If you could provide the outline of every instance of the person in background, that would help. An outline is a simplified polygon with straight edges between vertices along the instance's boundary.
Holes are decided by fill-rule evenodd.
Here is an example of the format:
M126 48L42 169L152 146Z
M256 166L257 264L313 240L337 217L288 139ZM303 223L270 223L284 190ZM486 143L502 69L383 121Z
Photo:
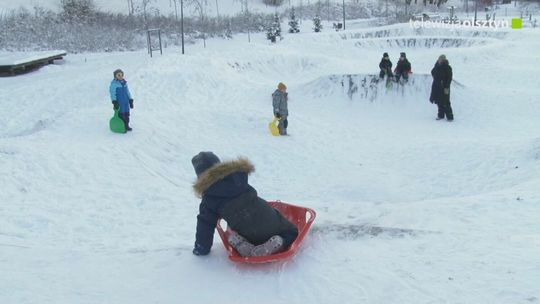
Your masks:
M113 72L114 79L111 81L109 89L111 99L113 105L113 109L118 110L119 116L124 123L126 131L132 131L132 129L129 125L130 119L130 109L133 109L134 105L134 101L131 96L127 83L127 82L124 78L124 72L120 69L118 69Z
M392 76L393 78L392 71L392 62L390 61L388 53L385 52L383 55L383 59L382 57L380 64L379 62L380 73L379 75L382 80L386 74L389 80Z
M405 82L408 81L409 75L411 72L411 65L407 58L406 59L406 55L404 52L400 52L400 57L397 63L395 70L396 82L399 82L402 77Z
M452 69L445 55L440 55L431 72L433 80L430 97L430 102L437 104L438 108L437 121L445 118L449 121L454 121L454 116L450 101L450 87L452 80Z
M288 97L287 88L284 83L280 82L277 88L272 95L273 101L273 108L274 116L279 119L278 127L280 135L287 135L288 119Z

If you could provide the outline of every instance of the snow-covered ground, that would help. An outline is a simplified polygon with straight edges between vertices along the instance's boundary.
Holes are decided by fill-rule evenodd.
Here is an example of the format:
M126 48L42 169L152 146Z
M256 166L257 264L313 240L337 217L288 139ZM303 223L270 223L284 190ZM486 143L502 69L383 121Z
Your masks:
M150 57L144 52L69 55L61 62L24 75L0 78L0 303L346 303L539 303L540 297L540 108L538 101L540 30L411 30L408 24L378 28L292 35L272 46L260 34L228 40L210 40L205 50L200 44L188 47L185 57L176 49L166 49L163 56ZM257 170L250 180L263 198L283 200L315 209L319 215L297 255L286 262L252 267L230 263L217 237L211 254L205 258L191 255L199 202L190 189L195 176L189 159L201 150L213 151L225 160L242 155L252 160ZM440 53L446 53L455 73L452 94L455 122L435 121L436 107L428 102L431 68ZM112 111L107 88L116 68L123 68L136 104L131 116L134 132L124 135L112 134L107 127ZM406 51L415 71L410 86L389 91L377 85L365 92L360 83L378 72L378 61L386 50L395 63L400 51ZM280 80L289 85L290 137L270 137L267 126L272 114L270 95Z

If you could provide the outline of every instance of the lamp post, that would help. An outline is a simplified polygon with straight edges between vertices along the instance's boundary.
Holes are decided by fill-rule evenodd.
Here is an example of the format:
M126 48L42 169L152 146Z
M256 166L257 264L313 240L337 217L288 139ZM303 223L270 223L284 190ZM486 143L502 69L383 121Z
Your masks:
M245 6L247 21L247 29L248 39L248 43L250 43L250 22L249 15L248 4L248 0L245 0Z
M330 21L330 0L327 0L327 19L329 23Z
M475 5L474 20L474 26L476 26L477 16L477 4L478 0L475 0Z
M185 52L184 45L184 25L183 8L183 0L181 0L181 33L181 38L182 50L182 54L186 53Z
M181 38L182 50L182 54L184 54L184 38L183 19L183 0L180 0L181 12ZM176 21L178 21L177 2L179 0L174 0L175 13L175 17Z
M345 15L346 17L345 10L345 0L343 0L343 5L342 3L343 7L343 30L347 29L346 28L346 19Z

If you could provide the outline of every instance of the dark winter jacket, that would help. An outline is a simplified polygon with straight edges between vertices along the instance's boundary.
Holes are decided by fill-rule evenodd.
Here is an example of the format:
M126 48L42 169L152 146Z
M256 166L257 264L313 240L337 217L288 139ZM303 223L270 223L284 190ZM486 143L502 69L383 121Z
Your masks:
M380 63L379 66L379 68L383 71L392 71L392 63L389 59L387 60L383 58Z
M444 94L444 88L449 90L452 80L452 69L447 60L445 60L440 65L437 61L431 72L433 79L432 87L430 97L430 101L437 103L445 103L449 102L450 94Z
M223 218L229 227L247 239L251 244L258 245L264 243L274 235L283 235L287 246L297 237L297 228L280 214L277 210L273 208L264 200L258 197L255 189L248 184L248 174L254 171L254 166L246 159L238 159L238 160L220 163L205 171L198 179L194 185L194 189L197 195L202 197L197 218L197 227L195 247L197 254L203 255L208 254L212 246L214 231L218 218Z
M410 72L411 70L411 65L409 61L405 58L404 60L398 60L395 71L396 74L406 74Z
M288 93L280 91L277 88L272 95L273 101L273 108L274 114L279 114L284 117L288 116Z
M112 79L109 90L111 99L113 101L117 101L119 104L119 113L129 113L131 96L127 85L127 81L123 79L124 80Z

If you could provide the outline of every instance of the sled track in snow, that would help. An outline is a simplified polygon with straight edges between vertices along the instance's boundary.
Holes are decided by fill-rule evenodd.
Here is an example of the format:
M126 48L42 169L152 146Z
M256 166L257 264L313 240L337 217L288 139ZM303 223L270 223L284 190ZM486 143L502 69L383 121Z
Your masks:
M355 43L355 47L380 49L385 48L458 48L478 46L483 46L492 43L493 40L478 38L464 38L442 37L390 37L386 38L364 39Z
M404 84L394 83L391 89L386 89L386 80L380 80L379 75L371 74L346 74L342 75L330 75L321 77L309 83L305 84L302 88L303 94L310 95L315 97L324 98L331 96L338 96L344 99L363 101L367 100L371 102L388 98L410 97L415 98L428 98L431 88L432 76L424 74L415 74L411 75L408 82ZM453 80L453 90L462 90L464 86Z
M418 230L412 229L376 226L365 224L355 224L351 225L343 224L338 224L314 226L311 230L310 234L315 235L329 235L340 240L354 240L366 237L375 237L384 236L394 238L415 237L424 234L435 234L440 233L435 231Z
M391 28L376 30L369 30L343 34L340 35L341 39L346 40L355 40L377 38L385 38L416 37L444 37L459 38L463 39L467 38L474 39L482 38L489 39L494 39L503 40L508 34L508 32L488 30L476 30L476 29L467 31L465 30L438 29L418 28L418 29L412 28Z
M412 28L389 28L377 30L353 32L355 33L340 34L340 39L356 41L355 47L380 49L389 48L458 48L489 45L500 41L506 37L508 33L503 31L481 30L475 29L467 31L461 30L459 31L451 29L438 29L416 28Z
M11 138L27 136L40 132L46 129L56 121L52 119L38 119L40 120L36 121L32 127L15 133L0 135L0 138ZM2 152L1 150L0 153Z

